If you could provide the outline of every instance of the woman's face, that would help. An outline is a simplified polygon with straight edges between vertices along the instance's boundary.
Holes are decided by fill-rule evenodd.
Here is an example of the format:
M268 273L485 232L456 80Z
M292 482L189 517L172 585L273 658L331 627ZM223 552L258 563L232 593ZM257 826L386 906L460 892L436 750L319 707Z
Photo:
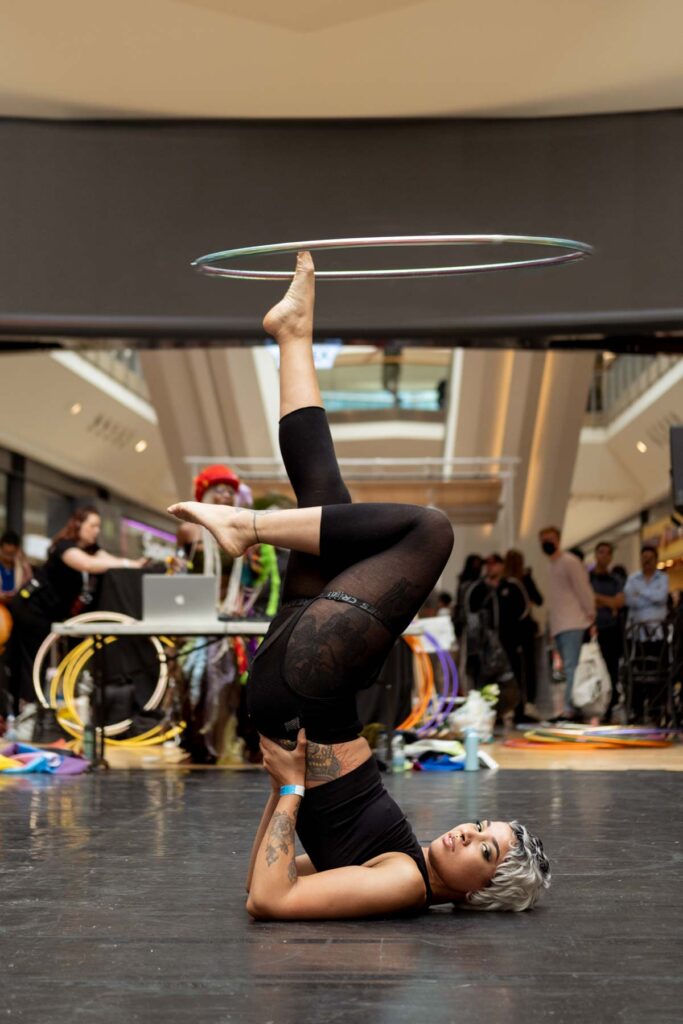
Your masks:
M85 548L97 542L99 536L101 520L99 516L95 514L89 514L80 526L79 535L79 541Z
M511 826L505 821L486 821L460 824L433 841L429 851L430 864L446 888L454 894L453 898L463 898L466 893L484 888L490 881L514 842L514 836Z
M235 489L228 484L220 483L207 489L202 500L206 503L228 506L234 506L235 500Z

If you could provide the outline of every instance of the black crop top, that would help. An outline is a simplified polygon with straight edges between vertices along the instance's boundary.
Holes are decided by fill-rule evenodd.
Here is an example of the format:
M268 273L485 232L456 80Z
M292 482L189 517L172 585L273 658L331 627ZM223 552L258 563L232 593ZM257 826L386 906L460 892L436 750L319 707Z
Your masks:
M427 909L433 900L426 863L422 849L404 814L384 787L375 758L371 757L348 775L308 790L300 805L297 823L297 833L316 870L320 871L350 865L361 865L383 853L396 852L405 853L413 859L421 874L425 885L425 902L423 910Z

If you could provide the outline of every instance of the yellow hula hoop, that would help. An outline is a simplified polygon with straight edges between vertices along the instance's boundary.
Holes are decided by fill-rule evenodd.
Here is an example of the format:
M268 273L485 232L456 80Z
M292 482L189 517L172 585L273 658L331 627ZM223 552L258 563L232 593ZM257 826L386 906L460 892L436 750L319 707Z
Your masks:
M49 701L43 692L41 678L42 664L47 654L59 637L57 633L50 633L39 647L33 666L33 678L34 688L42 707L55 709L59 686L62 679L71 678L71 671L78 664L78 674L82 671L94 652L94 638L87 638L63 658L50 685ZM159 664L159 674L154 691L144 707L146 711L153 710L160 704L168 684L168 665L163 645L171 646L172 642L167 636L148 636L156 651ZM74 625L81 623L105 623L111 622L129 624L139 621L133 617L115 612L88 612L68 619L65 624ZM114 723L105 727L105 736L112 736L127 730L132 723L129 718L119 723ZM83 730L83 724L73 704L73 691L69 690L71 697L70 710L75 719L74 727L80 736ZM104 637L105 644L113 643L118 637ZM63 688L65 699L68 703L66 693Z

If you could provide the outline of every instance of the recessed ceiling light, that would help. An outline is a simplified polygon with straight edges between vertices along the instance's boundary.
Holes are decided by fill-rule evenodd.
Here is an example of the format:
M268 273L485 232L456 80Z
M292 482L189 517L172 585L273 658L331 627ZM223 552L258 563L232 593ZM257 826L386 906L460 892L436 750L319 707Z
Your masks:
M69 410L71 415L78 415L82 410L82 405L80 402L76 402L71 405Z
M145 440L141 440L136 443L134 447L136 452L140 453L144 452L147 448L147 443Z
M637 450L641 453L645 453L648 451L648 447L646 443L642 441L637 441L636 446Z

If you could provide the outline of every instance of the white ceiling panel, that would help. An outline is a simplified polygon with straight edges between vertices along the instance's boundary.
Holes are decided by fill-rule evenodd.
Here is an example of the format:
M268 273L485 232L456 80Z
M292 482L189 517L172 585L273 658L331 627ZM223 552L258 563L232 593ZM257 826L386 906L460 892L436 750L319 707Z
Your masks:
M534 117L683 107L683 4L678 0L516 0L493 0L478 4L456 0L255 0L122 0L106 5L86 0L0 0L0 115L67 118L149 117L232 118L478 117Z

